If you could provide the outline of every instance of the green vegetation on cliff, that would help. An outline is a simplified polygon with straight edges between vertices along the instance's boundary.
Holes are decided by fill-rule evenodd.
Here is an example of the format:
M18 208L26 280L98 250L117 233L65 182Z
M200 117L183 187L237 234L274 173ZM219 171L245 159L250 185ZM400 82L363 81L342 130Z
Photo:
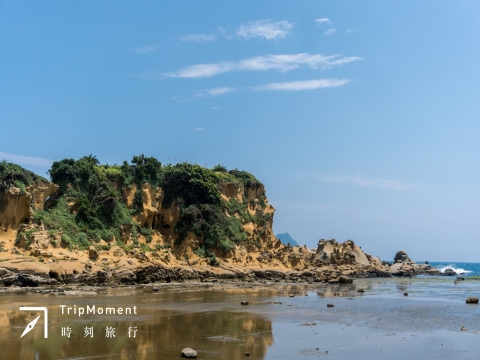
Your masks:
M58 193L48 201L48 206L43 210L34 210L34 221L45 225L46 229L53 232L62 230L62 243L83 249L102 240L109 241L115 239L120 246L126 247L122 240L127 235L136 244L141 233L149 243L155 231L161 233L165 231L158 220L150 228L142 227L134 221L134 215L143 213L144 199L143 184L148 183L154 189L162 188L164 194L161 204L151 203L159 210L168 209L175 203L181 214L173 230L176 246L180 245L191 231L203 244L197 253L209 258L214 265L217 261L211 250L220 250L225 253L231 250L234 244L250 241L258 246L270 220L271 214L253 210L257 204L264 210L266 205L264 196L260 195L249 203L247 197L249 189L262 185L252 174L236 170L228 171L223 165L218 165L211 169L188 163L169 164L164 167L157 159L142 155L133 157L131 162L124 161L121 165L100 164L95 156L89 155L76 160L68 159L54 162L49 172L52 182L59 185ZM234 183L244 190L242 201L222 198L219 184ZM243 225L252 222L261 228L252 239L244 230ZM134 194L131 209L127 205L124 191L131 190L134 183L137 189ZM149 246L143 246L148 251Z
M47 182L48 180L38 175L15 164L7 162L5 159L0 162L0 191L6 190L13 186L19 188L22 194L24 193L26 187L37 181L43 181Z

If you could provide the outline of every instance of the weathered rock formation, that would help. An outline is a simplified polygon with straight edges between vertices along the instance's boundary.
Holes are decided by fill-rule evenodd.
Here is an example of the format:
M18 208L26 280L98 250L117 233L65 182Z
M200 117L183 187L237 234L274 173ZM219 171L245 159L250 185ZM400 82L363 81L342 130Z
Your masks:
M393 276L412 276L420 274L437 275L439 274L439 270L433 267L428 264L417 264L416 262L412 261L404 250L399 250L396 254L394 258L394 262L389 268L389 273Z
M59 187L52 183L38 181L28 187L23 192L20 188L12 187L4 191L0 191L0 231L6 232L9 230L18 230L21 224L30 222L33 214L31 209L43 209L45 203L49 196L53 195Z
M320 266L329 264L336 265L348 265L352 264L365 265L379 265L381 260L364 253L359 246L356 245L352 240L348 240L341 244L337 243L336 239L328 240L321 239L318 244L318 248L312 262L317 266Z
M401 250L397 252L394 258L394 263L400 262L403 263L411 263L412 261L404 250Z

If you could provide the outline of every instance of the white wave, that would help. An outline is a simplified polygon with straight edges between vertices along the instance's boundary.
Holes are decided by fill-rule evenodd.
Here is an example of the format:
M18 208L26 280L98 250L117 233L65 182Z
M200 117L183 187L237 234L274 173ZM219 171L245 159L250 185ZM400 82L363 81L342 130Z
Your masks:
M466 270L461 268L456 268L456 265L454 264L449 264L451 265L443 266L442 266L438 268L440 272L440 273L444 273L446 269L451 269L456 272L457 275L472 273L473 271Z

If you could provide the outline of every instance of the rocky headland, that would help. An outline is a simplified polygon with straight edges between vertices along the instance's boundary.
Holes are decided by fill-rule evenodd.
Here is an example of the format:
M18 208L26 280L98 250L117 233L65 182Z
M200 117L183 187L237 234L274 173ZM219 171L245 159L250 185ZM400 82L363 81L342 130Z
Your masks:
M404 251L397 252L393 265L365 253L351 239L339 244L336 240L320 240L316 249L285 244L275 237L272 230L275 209L269 204L263 184L246 171L228 170L220 165L210 169L186 163L162 166L156 159L140 155L121 165L102 165L92 156L55 162L49 172L52 182L18 166L4 161L0 163L0 286L89 285L145 284L159 282L201 282L265 280L279 282L306 282L351 283L355 277L375 277L410 276L420 274L439 274L427 264L415 264Z

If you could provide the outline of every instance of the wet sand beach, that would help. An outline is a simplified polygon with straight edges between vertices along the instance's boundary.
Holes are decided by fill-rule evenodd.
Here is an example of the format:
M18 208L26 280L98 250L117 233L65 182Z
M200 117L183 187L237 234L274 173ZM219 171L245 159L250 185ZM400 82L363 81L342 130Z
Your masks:
M180 284L159 287L158 291L152 291L152 286L122 287L83 292L66 290L62 296L57 292L42 294L3 293L0 297L0 343L3 359L179 359L181 350L188 347L198 351L198 359L242 359L249 352L249 359L308 359L312 358L349 359L406 359L476 359L480 357L480 306L465 304L466 297L480 295L479 280L469 280L455 284L451 278L399 279L357 279L352 285L335 285L323 284L301 285L265 283L205 285L197 287ZM49 339L43 339L43 319L39 320L35 328L21 339L25 326L39 314L19 310L19 306L46 306L49 310ZM62 313L60 305L78 308L95 305L97 309L111 307L116 309L136 306L137 314L90 314L78 315ZM106 337L106 328L114 328L115 336ZM85 328L93 328L93 336L84 336ZM62 335L62 328L70 329L70 337ZM240 305L241 301L248 301L250 305ZM128 329L136 329L135 338L132 331Z

